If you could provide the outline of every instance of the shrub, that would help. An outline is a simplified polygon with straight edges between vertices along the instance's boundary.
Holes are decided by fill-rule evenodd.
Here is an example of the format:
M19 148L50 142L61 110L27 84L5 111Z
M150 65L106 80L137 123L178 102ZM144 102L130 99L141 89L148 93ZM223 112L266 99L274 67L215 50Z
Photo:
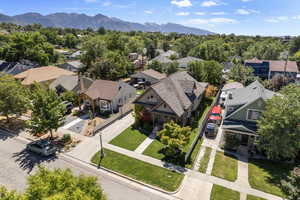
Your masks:
M62 143L65 144L72 142L71 141L71 135L69 134L64 134L61 140Z

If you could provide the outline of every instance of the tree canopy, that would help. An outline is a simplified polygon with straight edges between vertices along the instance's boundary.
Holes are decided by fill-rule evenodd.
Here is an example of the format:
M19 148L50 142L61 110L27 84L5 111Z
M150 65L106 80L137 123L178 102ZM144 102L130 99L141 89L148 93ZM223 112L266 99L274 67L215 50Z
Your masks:
M266 105L266 109L262 117L258 121L258 144L259 148L265 151L269 159L294 159L298 154L300 150L300 88L294 85L290 85L283 88L280 93L282 95L276 95L271 99L267 101Z

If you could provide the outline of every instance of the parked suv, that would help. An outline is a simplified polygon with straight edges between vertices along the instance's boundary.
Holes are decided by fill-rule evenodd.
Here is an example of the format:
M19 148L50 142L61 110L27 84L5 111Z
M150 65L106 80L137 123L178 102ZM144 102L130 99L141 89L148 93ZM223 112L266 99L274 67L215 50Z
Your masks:
M218 132L218 126L214 123L207 123L206 130L205 128L205 133L207 137L216 137L216 136Z
M29 151L39 154L43 156L47 156L54 155L56 153L57 149L58 148L51 144L49 140L43 139L45 140L40 140L32 142L28 144L27 143L26 149Z
M209 120L208 118L209 123L214 123L219 125L220 124L222 119L221 115L222 111L221 106L214 106L211 111L210 113Z

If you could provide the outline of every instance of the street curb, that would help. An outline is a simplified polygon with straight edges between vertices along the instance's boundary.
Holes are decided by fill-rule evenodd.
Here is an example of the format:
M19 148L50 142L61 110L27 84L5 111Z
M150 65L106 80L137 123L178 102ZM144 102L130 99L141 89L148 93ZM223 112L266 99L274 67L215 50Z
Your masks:
M150 189L152 189L165 194L169 195L173 195L179 192L183 187L183 182L186 177L186 175L184 175L184 178L182 180L180 185L177 190L176 190L172 192L167 191L157 187L137 180L122 174L106 168L101 166L100 167L97 165L91 162L87 162L80 159L74 157L70 155L68 155L62 152L63 156L72 158L73 159L77 160L86 164L90 165L94 167L96 167L96 169L101 169L105 171L113 174L126 179L133 182L137 183Z
M0 126L0 130L4 131L5 133L9 135L13 138L18 140L22 140L28 142L33 142L34 140L27 138L24 137L19 135L8 129L1 127Z

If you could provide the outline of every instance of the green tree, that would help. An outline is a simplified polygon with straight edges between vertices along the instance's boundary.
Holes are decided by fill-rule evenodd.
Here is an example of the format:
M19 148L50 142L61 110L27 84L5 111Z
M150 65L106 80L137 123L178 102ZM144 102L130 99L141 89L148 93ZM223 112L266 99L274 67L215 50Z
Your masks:
M164 129L157 133L160 138L160 140L165 146L165 150L164 152L167 157L171 157L175 158L179 156L183 150L186 145L188 145L190 139L191 129L190 127L181 127L173 121L164 124Z
M8 191L5 187L1 187L0 185L0 199L3 200L25 200L25 197L23 195L19 194L14 191Z
M298 51L300 50L300 36L297 37L295 37L291 42L290 47L290 51L293 55L294 54Z
M26 195L28 200L45 200L43 199L52 200L56 200L60 199L69 200L79 199L88 200L105 200L106 198L101 188L97 183L97 179L94 177L87 177L82 175L78 176L74 176L70 169L65 169L67 170L57 169L51 171L43 167L39 167L39 169L37 173L28 177L28 186L26 190Z
M194 37L188 36L184 36L186 37L179 38L179 39L175 41L174 47L177 52L178 52L181 57L186 57L192 48L193 49L197 44L197 43Z
M62 100L65 101L71 102L74 106L78 106L79 104L78 100L78 96L75 92L71 91L67 91L61 94L61 96Z
M282 183L284 190L286 193L288 197L286 198L289 200L300 200L300 168L297 168L297 167L289 174L291 175L287 177L287 180L282 181Z
M258 121L258 132L259 136L258 144L259 148L265 151L269 159L283 159L281 158L294 159L299 152L300 148L300 88L294 85L289 85L281 90L281 95L276 95L271 99L267 101L266 105L266 109L262 116Z
M196 61L188 64L188 70L195 79L200 82L207 82L213 85L218 85L221 83L222 79L222 71L223 67L218 63L215 61Z
M31 118L28 122L28 127L30 130L31 134L35 135L37 134L50 132L50 138L53 139L53 130L57 131L58 128L63 125L64 121L64 115L66 111L66 107L62 104L62 100L58 96L54 90L46 90L41 86L36 84L34 87L34 90L31 95L31 109L32 111Z
M2 113L7 119L7 123L9 123L9 116L11 115L15 115L19 116L26 112L28 108L28 103L29 101L27 93L25 88L17 81L11 76L9 75L1 75L0 73L0 113Z
M68 48L76 48L76 47L79 42L78 38L72 34L67 34L64 38L64 46Z
M245 85L248 85L254 81L258 79L253 74L253 69L249 67L246 67L241 64L237 64L233 67L231 68L228 74L228 78L237 82L239 82Z
M156 70L157 71L163 73L164 69L163 70L163 65L159 62L155 60L151 62L150 62L147 67L150 69Z
M179 66L178 62L173 62L169 64L168 64L166 68L166 70L165 70L168 75L172 74L178 71L179 70Z
M106 31L104 27L100 27L97 31L97 33L101 35L105 35L106 33Z
M256 59L269 60L275 60L279 59L280 55L283 51L284 50L284 46L278 41L272 41L266 40L262 42L257 42L250 46L248 48L246 52L244 52L243 56L247 59L258 58Z

